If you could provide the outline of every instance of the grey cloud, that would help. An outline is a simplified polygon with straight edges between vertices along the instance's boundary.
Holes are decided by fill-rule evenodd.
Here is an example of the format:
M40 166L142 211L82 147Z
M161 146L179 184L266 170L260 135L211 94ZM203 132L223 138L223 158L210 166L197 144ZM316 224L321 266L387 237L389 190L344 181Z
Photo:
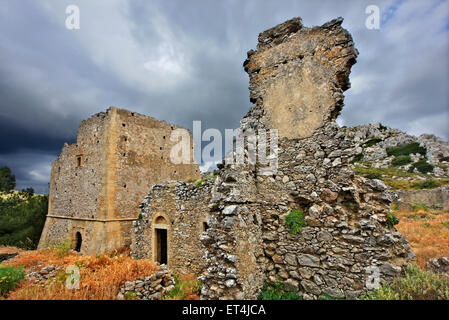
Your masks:
M376 1L383 14L381 30L368 30L365 26L365 8L373 1L301 1L295 0L199 1L96 0L50 1L8 0L0 8L0 120L1 130L0 165L9 164L16 173L21 186L37 186L44 191L43 176L49 181L49 164L56 158L64 141L73 142L79 121L112 105L141 112L191 129L193 120L201 120L204 128L235 128L250 107L247 76L242 67L247 51L255 48L259 32L295 16L301 16L306 26L319 25L338 16L345 17L344 25L352 34L360 55L351 76L354 87L346 92L346 105L338 121L344 125L354 125L376 121L418 134L428 131L449 139L447 122L449 114L448 83L448 1ZM81 11L81 29L76 32L64 28L65 8L67 4L78 4ZM145 62L150 62L150 70L145 69Z

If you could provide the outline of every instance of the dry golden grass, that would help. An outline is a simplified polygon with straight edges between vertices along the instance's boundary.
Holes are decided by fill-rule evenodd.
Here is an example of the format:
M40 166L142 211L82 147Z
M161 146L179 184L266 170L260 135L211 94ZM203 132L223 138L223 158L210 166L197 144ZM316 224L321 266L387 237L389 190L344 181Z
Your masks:
M56 278L48 280L45 285L35 284L24 280L19 287L10 293L7 299L18 300L115 300L119 289L126 281L133 281L143 276L149 276L158 270L158 267L147 260L135 260L129 257L129 252L125 251L119 251L106 255L101 255L96 257L88 256L83 256L73 253L69 253L63 256L56 250L44 250L40 251L23 251L16 257L8 261L4 264L18 266L23 265L28 272L36 269L40 261L44 262L43 266L54 265L64 268ZM75 265L79 267L81 276L79 289L66 289L65 284L67 276L65 272L65 268Z
M401 222L395 227L404 235L405 235L410 243L412 250L416 255L416 262L423 270L427 261L432 258L437 258L445 256L449 256L449 211L432 210L418 206L412 211L399 210L395 212Z

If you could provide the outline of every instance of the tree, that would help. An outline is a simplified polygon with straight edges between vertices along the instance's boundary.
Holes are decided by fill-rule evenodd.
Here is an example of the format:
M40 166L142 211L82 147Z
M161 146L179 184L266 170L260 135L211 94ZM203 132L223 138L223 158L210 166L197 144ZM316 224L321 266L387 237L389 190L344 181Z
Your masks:
M7 192L13 190L16 185L16 181L15 176L11 174L11 169L5 166L0 169L0 193L1 191L5 191Z

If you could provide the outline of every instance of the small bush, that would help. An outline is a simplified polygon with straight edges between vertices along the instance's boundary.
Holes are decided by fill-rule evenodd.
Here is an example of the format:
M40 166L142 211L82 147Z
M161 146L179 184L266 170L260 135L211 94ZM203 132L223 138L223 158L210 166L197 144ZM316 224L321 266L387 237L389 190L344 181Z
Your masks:
M297 292L293 291L285 291L284 288L284 284L280 282L269 282L268 284L266 281L258 297L258 300L302 300L302 296L300 296Z
M405 155L416 154L418 153L425 156L427 151L426 148L422 147L416 142L417 143L413 143L405 145L395 147L387 148L386 151L389 157L390 156L396 156Z
M367 147L365 148L371 147L377 144L383 140L379 138L374 138L369 140L364 143L363 142L363 147Z
M395 166L400 166L408 164L412 162L412 160L410 156L408 155L401 155L396 157L395 157L392 162L392 165Z
M449 278L442 275L435 274L431 272L423 271L418 265L411 265L406 268L405 273L405 277L395 279L391 284L384 284L379 288L367 293L361 297L361 300L449 300Z
M14 267L10 266L12 267L0 267L0 296L4 295L15 288L25 277L25 271L23 267L22 266L18 267Z
M306 224L304 219L304 215L302 211L297 209L292 209L286 218L286 226L290 229L290 233L292 234L296 234L300 231L302 227L306 226Z
M166 298L169 300L190 300L198 298L201 290L202 284L194 275L183 275L179 276L174 274L175 281L175 285L173 289L167 294Z
M424 181L415 182L412 184L412 188L417 189L431 189L436 188L441 186L441 184L437 181L430 179L428 179Z
M386 218L387 218L387 222L388 226L392 228L399 223L399 219L396 216L394 212L388 212Z
M449 162L449 156L445 157L443 157L438 160L442 161Z
M433 171L434 167L434 166L430 164L425 160L423 159L413 164L413 169L415 169L415 168L420 172L424 174L428 173Z
M382 174L374 172L370 173L368 173L363 177L370 179L377 179L382 180Z
M364 156L363 153L360 153L355 156L354 157L351 161L350 163L353 163L351 164L362 161Z

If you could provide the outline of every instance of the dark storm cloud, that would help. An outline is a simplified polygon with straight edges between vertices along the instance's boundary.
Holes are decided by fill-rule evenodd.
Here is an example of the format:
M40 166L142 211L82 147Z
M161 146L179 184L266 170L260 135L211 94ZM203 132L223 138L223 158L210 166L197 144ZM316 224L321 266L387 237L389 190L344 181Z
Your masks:
M338 16L345 17L343 26L351 32L360 55L351 75L352 88L346 92L346 105L338 121L347 126L377 121L418 135L425 132L434 133L448 139L449 104L448 99L448 35L449 1L307 1L237 0L215 1L193 0L186 1L102 0L57 1L6 0L0 7L0 165L9 165L17 175L19 188L32 186L46 192L51 163L59 153L64 141L73 142L80 121L113 105L150 115L191 129L193 120L201 120L203 128L234 128L250 107L247 76L242 67L247 51L256 47L258 33L295 16L301 16L306 26L320 25ZM374 3L382 10L381 30L368 30L365 26L365 7ZM81 30L65 29L65 9L68 4L78 4L81 15Z

